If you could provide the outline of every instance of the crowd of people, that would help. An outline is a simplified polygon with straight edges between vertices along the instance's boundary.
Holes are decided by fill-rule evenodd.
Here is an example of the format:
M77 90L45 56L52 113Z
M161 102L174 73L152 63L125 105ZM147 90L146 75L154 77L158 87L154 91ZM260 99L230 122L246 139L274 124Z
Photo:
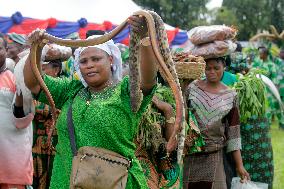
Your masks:
M157 62L150 43L140 43L141 88L143 99L137 113L131 110L129 74L129 48L121 44L116 44L111 40L99 45L76 48L63 47L55 44L48 44L41 48L41 74L54 100L58 115L56 127L49 139L48 134L53 121L51 107L31 68L30 43L41 41L45 30L35 30L29 36L13 33L0 36L0 154L0 189L20 189L29 188L40 189L55 188L66 189L71 186L70 175L72 175L72 159L81 147L92 146L103 148L119 154L130 161L125 188L186 188L223 189L230 188L233 177L239 176L242 182L249 180L266 183L271 189L273 181L273 159L271 141L269 130L274 118L278 119L280 128L284 128L284 117L280 107L281 103L275 100L273 92L267 86L267 94L268 104L265 115L258 117L253 117L246 122L241 122L240 106L237 92L232 88L238 81L238 74L246 75L253 68L264 70L266 74L279 90L282 102L284 98L284 75L283 70L284 50L280 50L279 57L273 57L266 46L259 47L259 52L252 61L242 51L240 44L234 53L224 56L205 58L206 66L203 79L180 78L185 104L187 130L191 131L190 125L194 124L200 131L195 142L185 146L182 167L177 163L177 142L169 140L173 132L179 128L174 128L175 118L175 102L169 87L158 72ZM137 32L143 39L148 40L147 26L142 17L131 16L128 21L133 31ZM89 31L86 37L90 39L104 34L104 31ZM76 39L79 35L72 35L69 39ZM176 146L173 150L168 150L169 145ZM72 122L73 133L69 129Z

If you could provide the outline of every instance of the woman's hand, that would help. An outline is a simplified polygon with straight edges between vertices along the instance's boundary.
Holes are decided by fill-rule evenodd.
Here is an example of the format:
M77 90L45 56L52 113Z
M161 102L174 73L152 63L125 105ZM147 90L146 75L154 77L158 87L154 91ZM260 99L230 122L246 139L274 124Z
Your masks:
M152 101L155 106L164 113L166 114L167 113L172 113L173 109L171 105L168 103L161 100L156 96L153 96L153 97Z
M47 42L43 42L43 37L46 31L42 29L37 29L35 30L31 33L29 34L28 39L28 43L30 44L37 43L41 43L39 44L43 47L46 43Z
M245 182L246 180L250 180L250 175L249 174L243 166L238 166L240 167L236 167L237 174L238 174L241 179L241 182Z
M23 108L23 97L21 92L19 96L16 92L16 96L14 105L13 109L13 113L16 118L21 118L25 117L25 114Z
M236 165L236 169L237 173L241 179L241 182L245 182L246 180L250 180L250 178L249 174L243 166L243 163L240 150L234 150L236 151L232 151L232 154Z
M140 59L141 79L141 89L144 95L148 95L156 84L156 80L158 68L157 65L157 60L151 45L149 42L148 45L140 45L139 52L137 52L141 58ZM127 21L130 26L131 30L131 31L135 32L139 35L141 39L146 39L147 42L148 40L148 28L145 17L143 16L130 16ZM140 43L142 42L141 40Z
M154 96L152 100L153 104L160 110L162 111L165 117L166 121L164 129L165 129L165 137L167 142L166 149L169 153L175 150L178 144L176 136L178 130L179 129L174 127L175 120L173 107L168 103L161 100L156 96Z
M31 55L32 51L31 51L26 61L24 68L24 80L25 84L35 96L36 95L40 92L40 86L34 74L34 72L32 69ZM28 37L28 43L31 45L36 43L39 44L39 48L35 49L37 50L36 55L37 57L35 58L39 61L36 62L37 66L41 73L41 66L40 62L42 51L43 46L49 41L43 39L45 32L45 30L35 29Z
M146 21L144 16L138 15L140 16L130 16L128 19L128 23L133 31L138 32L142 39L143 38L148 36L148 29Z
M21 92L20 95L16 94L15 102L15 106L19 107L23 107L23 97Z

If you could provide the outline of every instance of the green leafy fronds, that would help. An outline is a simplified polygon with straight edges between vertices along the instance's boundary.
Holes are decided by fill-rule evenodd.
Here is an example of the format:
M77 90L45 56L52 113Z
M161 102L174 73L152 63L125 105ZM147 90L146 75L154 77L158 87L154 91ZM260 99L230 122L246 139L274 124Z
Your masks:
M262 70L256 69L252 69L247 75L243 76L239 76L239 81L235 84L233 88L235 89L238 94L239 106L240 110L241 120L242 123L246 123L250 118L257 117L261 117L265 115L266 105L265 85L261 79L256 77L257 74L262 74L266 73Z

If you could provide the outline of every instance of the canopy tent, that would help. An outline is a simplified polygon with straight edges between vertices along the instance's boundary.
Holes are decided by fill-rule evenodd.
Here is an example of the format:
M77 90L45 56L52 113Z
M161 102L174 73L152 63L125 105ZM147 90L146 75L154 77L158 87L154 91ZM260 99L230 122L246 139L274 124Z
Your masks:
M85 38L86 30L99 30L110 31L125 20L129 16L134 12L141 9L140 7L130 0L63 0L51 0L47 1L33 0L0 0L0 32L5 33L11 33L13 32L23 34L27 34L37 28L46 29L46 31L52 35L63 38L67 37L70 33L78 32L81 38ZM166 24L166 27L169 41L171 45L183 45L188 39L186 31L181 30L170 26ZM115 42L123 43L128 45L129 41L129 28L126 28L118 35L114 39Z

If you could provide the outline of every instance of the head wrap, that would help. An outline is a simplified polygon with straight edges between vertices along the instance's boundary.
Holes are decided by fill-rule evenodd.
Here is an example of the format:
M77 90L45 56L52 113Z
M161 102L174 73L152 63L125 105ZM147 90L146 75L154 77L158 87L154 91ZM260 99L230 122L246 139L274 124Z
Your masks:
M120 81L122 78L122 63L120 50L118 48L114 43L113 40L110 40L106 42L105 43L93 46L83 47L81 47L75 50L74 54L75 56L75 60L74 64L75 70L77 73L79 77L82 82L82 84L86 87L88 86L84 79L83 78L79 67L80 61L79 63L81 53L86 49L90 47L95 47L104 51L109 55L113 57L112 72L112 76L115 81ZM101 35L94 35L92 36L91 36L87 39L93 39L100 36Z
M69 47L62 46L55 44L51 43L53 44L47 44L43 47L41 56L41 60L44 61L48 61L58 59L62 60L62 61L66 60L70 59L69 58L72 54L72 49Z
M102 30L88 30L86 33L86 38L90 38L88 37L95 35L96 36L100 35L104 35L106 32Z
M26 43L26 36L24 35L13 33L9 33L8 35L10 40L12 40L12 41L22 45L25 45Z

